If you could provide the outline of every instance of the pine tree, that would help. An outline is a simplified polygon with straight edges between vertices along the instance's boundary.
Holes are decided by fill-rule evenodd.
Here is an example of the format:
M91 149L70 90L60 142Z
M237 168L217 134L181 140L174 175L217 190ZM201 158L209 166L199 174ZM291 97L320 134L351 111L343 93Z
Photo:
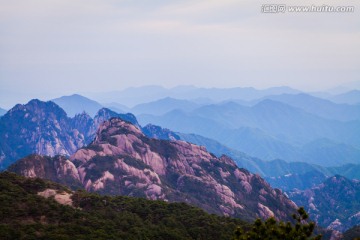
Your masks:
M312 236L315 228L315 223L313 222L308 223L307 220L309 216L306 212L303 207L302 207L297 210L297 214L292 214L295 221L295 225L289 222L278 222L272 217L268 219L264 222L260 219L255 220L251 229L245 232L242 228L238 227L235 232L234 240L268 240L272 239L295 240L320 240L322 235Z

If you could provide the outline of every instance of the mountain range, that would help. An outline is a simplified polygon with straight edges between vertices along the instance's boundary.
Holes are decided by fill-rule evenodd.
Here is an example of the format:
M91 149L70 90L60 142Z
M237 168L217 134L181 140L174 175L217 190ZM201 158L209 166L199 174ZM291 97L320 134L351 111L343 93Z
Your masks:
M0 132L6 141L1 141L2 146L1 151L7 155L5 165L11 164L22 154L39 153L52 156L31 155L18 161L8 169L29 177L40 177L66 184L74 189L83 188L105 194L121 194L173 201L184 201L213 213L237 216L248 219L273 213L282 219L285 212L290 212L285 199L280 191L272 189L259 175L251 173L243 169L237 169L242 173L241 188L237 187L238 181L233 180L237 167L225 154L234 159L237 165L261 174L272 186L280 188L289 194L300 193L318 186L330 176L339 173L352 178L359 178L359 165L351 164L335 167L325 167L302 162L286 162L282 160L264 161L223 145L216 141L199 135L179 133L152 124L141 128L133 114L118 114L108 109L100 109L93 119L85 113L79 114L72 118L67 117L65 112L53 102L42 102L38 100L32 100L28 104L16 106L0 119ZM80 139L82 145L71 153L71 142ZM249 185L254 192L250 194L243 192ZM346 181L339 181L339 188L346 187ZM344 230L354 223L341 220L348 227L339 229ZM313 215L322 215L326 209L322 209ZM245 206L243 210L236 209L237 204ZM206 146L206 148L191 144L184 141ZM208 158L210 165L203 163ZM207 201L203 200L200 196L206 196ZM65 155L59 150L68 151ZM53 156L59 153L66 156ZM346 203L338 202L341 207ZM39 148L45 144L47 148ZM171 162L171 156L176 160ZM74 131L78 134L71 135ZM8 158L14 155L14 159ZM299 197L293 197L298 201ZM3 151L9 149L13 151Z
M265 160L282 159L289 161L303 161L328 166L340 165L350 163L357 163L360 158L360 150L358 144L357 129L360 113L359 106L346 104L339 104L303 93L294 92L275 95L267 95L260 99L249 102L242 100L227 101L221 104L204 105L193 101L177 99L168 97L152 102L140 104L128 110L137 114L142 124L153 123L181 132L193 133L217 140L223 144L251 155ZM54 99L65 106L65 110L70 116L76 113L88 112L94 115L101 104L77 94ZM179 87L174 90L188 94L192 91L198 91L198 88L188 87ZM162 88L150 87L151 93L163 92ZM259 119L267 119L272 121L259 122ZM185 127L175 121L184 121ZM239 89L226 90L230 92L239 91ZM227 112L217 110L223 107ZM115 102L112 107L117 110ZM215 130L209 132L210 126ZM141 91L136 87L133 91ZM318 129L319 124L323 129ZM215 92L221 92L218 88ZM155 118L164 119L159 121ZM353 129L357 130L352 134ZM294 122L294 118L299 120Z
M0 133L3 137L1 143L1 165L3 169L16 160L29 154L35 153L53 156L57 154L70 155L79 148L91 142L100 123L112 117L119 117L132 123L140 127L135 117L130 114L118 114L108 109L100 109L94 119L84 113L76 115L74 118L68 118L61 108L51 102L42 102L38 100L34 100L24 105L18 105L11 109L7 115L0 119ZM359 170L360 165L355 164L343 165L340 167L324 167L308 163L292 162L287 162L279 160L273 161L265 161L258 158L252 157L240 151L228 147L212 139L204 137L200 135L179 133L153 125L148 125L142 128L142 132L148 137L166 140L182 140L206 147L211 152L219 157L225 154L235 160L238 166L245 168L264 177L275 186L285 190L283 179L286 174L286 179L290 179L298 174L302 174L313 171L317 171L326 176L331 176L335 174L340 174L351 179L355 178L360 179ZM306 184L298 182L297 188L302 188L299 186L307 186ZM21 134L18 134L18 129L20 129ZM335 151L335 147L330 152Z
M177 109L160 116L145 114L138 115L139 122L143 125L150 123L162 126L173 130L177 132L198 134L215 140L231 148L239 150L248 154L265 160L282 159L289 161L300 161L330 166L351 163L359 163L360 121L358 120L344 122L336 120L323 118L300 109L277 101L266 99L252 106L245 106L232 102L228 102L221 104L206 105L189 112L185 112ZM326 160L323 159L326 154Z
M265 96L287 93L291 94L300 93L300 91L287 87L275 87L261 90L250 87L224 88L204 88L192 86L179 86L172 88L166 88L154 85L156 86L131 87L123 90L103 93L85 93L85 95L100 102L115 102L123 104L130 107L140 104L150 102L169 97L177 99L186 99L201 104L214 102L218 102L231 99L242 99L248 101L258 99Z
M268 99L284 103L294 107L299 108L307 112L312 114L323 118L337 120L341 121L345 121L360 120L360 105L352 105L345 103L336 103L332 101L312 96L309 94L301 93L299 94L286 94L267 96L259 100L252 101L253 104L262 100Z

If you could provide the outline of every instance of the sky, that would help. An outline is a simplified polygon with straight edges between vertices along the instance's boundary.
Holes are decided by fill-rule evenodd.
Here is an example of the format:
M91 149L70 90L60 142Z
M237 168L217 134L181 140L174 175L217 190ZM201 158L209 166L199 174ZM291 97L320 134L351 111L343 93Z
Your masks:
M155 85L170 87L181 85L192 85L200 87L253 87L261 89L276 86L287 86L306 91L320 91L351 82L360 80L360 2L343 0L333 1L301 1L301 5L355 6L354 13L262 13L262 4L274 4L299 5L300 1L290 0L271 1L245 0L135 0L0 0L0 107L9 108L16 103L25 102L32 98L49 99L74 93L114 91L136 86Z

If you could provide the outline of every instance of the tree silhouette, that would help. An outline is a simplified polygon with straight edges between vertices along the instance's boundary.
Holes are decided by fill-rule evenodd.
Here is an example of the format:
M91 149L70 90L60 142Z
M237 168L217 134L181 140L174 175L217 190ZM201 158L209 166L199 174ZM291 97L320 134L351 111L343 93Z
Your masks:
M237 228L233 240L257 240L272 239L295 240L317 240L321 239L322 235L312 236L315 226L314 222L307 223L308 216L309 217L303 207L301 207L297 210L297 214L292 214L295 221L295 225L289 222L278 222L272 217L268 219L264 222L260 219L255 220L251 229L247 231L245 231L240 227Z

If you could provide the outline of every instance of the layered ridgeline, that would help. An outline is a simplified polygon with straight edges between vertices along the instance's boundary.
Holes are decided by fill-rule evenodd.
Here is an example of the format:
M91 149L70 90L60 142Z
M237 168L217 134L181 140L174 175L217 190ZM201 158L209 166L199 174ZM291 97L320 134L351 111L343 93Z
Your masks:
M344 177L338 175L329 178L321 184L309 189L301 191L300 190L294 191L289 193L290 198L301 206L304 206L310 215L320 226L339 231L345 231L353 226L360 225L360 182L357 180L350 180Z
M18 104L0 118L0 170L4 169L18 159L34 153L51 156L60 155L70 155L93 140L97 129L101 122L112 117L119 117L135 124L137 124L136 118L131 114L118 114L107 109L100 109L93 119L87 113L77 114L74 118L69 118L63 109L51 101L45 102L38 100L32 100L24 105Z
M44 102L37 100L32 100L28 104L22 105L17 105L4 116L0 120L0 136L2 140L0 142L0 170L5 168L16 160L29 154L35 153L52 156L57 154L70 155L75 152L78 148L90 143L94 138L96 130L101 122L112 117L119 117L135 124L139 126L135 117L131 114L118 114L107 109L101 109L93 119L87 114L83 113L77 115L73 118L68 118L62 109L57 105L51 102ZM349 164L345 166L339 167L326 168L307 163L290 163L280 160L268 162L247 155L242 152L230 148L214 140L199 135L178 133L152 125L148 125L142 128L143 133L149 137L170 140L179 139L199 145L205 146L208 150L219 157L223 154L229 156L236 161L237 165L257 173L266 178L275 186L287 190L295 187L304 189L311 186L301 182L302 178L301 175L311 171L320 173L313 182L320 183L316 179L324 180L326 176L331 176L335 174L343 175L349 178L360 178L358 169L360 165ZM335 157L343 152L331 144L325 145L321 148L326 149L327 154L334 158L342 159L342 157ZM244 137L243 141L252 141ZM322 156L321 159L328 159L327 156ZM251 145L256 148L258 143ZM217 129L215 125L210 129ZM301 183L296 185L291 183Z
M64 186L37 178L33 179L21 177L9 172L2 172L0 176L0 239L137 239L217 239L231 239L236 226L245 226L242 220L211 215L201 210L182 203L166 203L162 201L152 201L141 198L134 198L122 196L111 197L88 193L84 191L73 192Z
M318 164L325 166L336 166L348 163L359 164L360 154L360 117L360 107L341 104L335 104L328 101L324 102L320 99L310 98L305 95L300 95L294 99L287 97L271 99L264 99L249 106L238 103L234 101L202 106L192 110L174 109L164 114L160 115L146 113L137 115L138 120L144 125L150 123L171 129L177 132L198 134L215 140L229 147L265 160L282 159L292 162L299 161ZM318 115L315 106L319 106ZM309 104L299 104L305 102Z
M203 209L210 213L239 217L250 220L257 217L266 218L272 216L285 220L295 211L296 205L278 190L270 187L259 175L253 174L244 169L239 169L231 159L225 156L219 158L209 152L203 147L181 141L166 141L146 137L138 127L130 123L117 118L112 118L101 124L92 143L85 148L78 150L68 159L60 157L51 158L33 155L23 159L10 166L9 170L28 177L43 177L72 186L82 185L86 190L104 194L136 196L173 202L185 202Z

